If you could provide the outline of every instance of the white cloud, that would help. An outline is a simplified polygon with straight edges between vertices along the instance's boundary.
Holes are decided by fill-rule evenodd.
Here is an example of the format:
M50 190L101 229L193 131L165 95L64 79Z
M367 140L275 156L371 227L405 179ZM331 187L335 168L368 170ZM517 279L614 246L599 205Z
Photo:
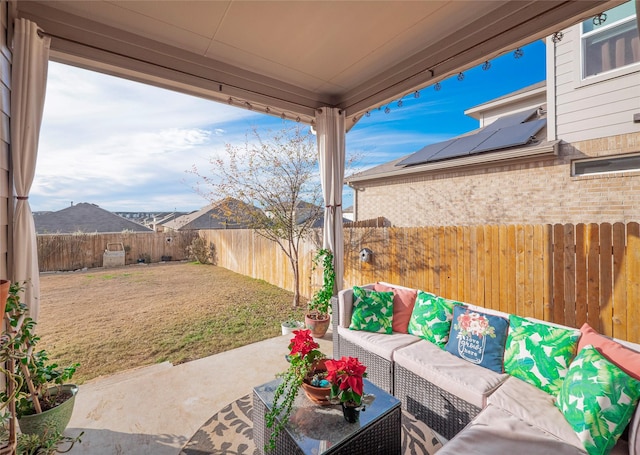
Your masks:
M56 63L50 63L46 100L40 139L38 163L31 195L33 210L58 210L68 205L70 200L99 203L99 199L112 206L121 203L130 207L148 204L150 199L159 204L156 209L175 208L189 210L203 206L202 198L194 194L185 171L195 163L206 163L209 156L223 150L225 142L237 140L238 130L244 130L262 120L263 115L202 99ZM128 197L110 199L108 195L121 193L129 191ZM137 194L145 194L146 200L137 200ZM126 209L118 206L109 209Z

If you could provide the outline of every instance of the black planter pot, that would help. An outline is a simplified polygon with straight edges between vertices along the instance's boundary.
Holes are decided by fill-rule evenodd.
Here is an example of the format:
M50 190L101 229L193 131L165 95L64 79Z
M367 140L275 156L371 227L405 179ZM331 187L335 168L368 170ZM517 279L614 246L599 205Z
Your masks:
M343 412L343 415L346 421L350 423L354 423L358 422L359 418L359 414L360 412L359 408L346 405L343 403L341 403Z

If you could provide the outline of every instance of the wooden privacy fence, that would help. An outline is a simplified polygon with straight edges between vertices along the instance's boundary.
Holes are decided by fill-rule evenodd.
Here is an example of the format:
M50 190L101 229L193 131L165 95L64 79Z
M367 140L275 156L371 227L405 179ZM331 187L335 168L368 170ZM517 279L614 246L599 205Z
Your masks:
M200 230L200 234L205 240L214 244L216 248L217 265L241 274L265 281L287 290L293 291L294 281L289 260L276 243L257 234L252 230L234 230ZM300 280L300 293L302 297L309 298L321 282L321 271L313 274L315 278L312 284L312 259L317 249L312 241L302 242L299 254Z
M397 228L345 228L345 287L379 281L386 281L435 293L442 296L507 312L577 327L587 322L602 333L640 343L640 231L638 223L530 225ZM203 236L216 245L219 265L243 274L264 280L290 290L293 282L286 258L274 243L261 238L251 231L200 231ZM311 259L317 248L311 241L301 249L301 293L308 298L320 283L319 272L311 273ZM366 263L360 261L358 252L365 247L373 251L372 261Z
M180 231L168 233L120 233L98 234L37 235L39 266L40 272L51 271L66 271L84 268L102 267L104 253L108 243L123 243L125 250L125 264L137 263L139 259L143 259L147 262L160 262L163 256L171 256L171 260L182 260L187 258L187 248L198 235L196 231Z
M640 281L640 235L638 223L599 224L531 225L403 228L392 228L380 230L364 230L351 236L366 238L357 245L370 248L374 253L372 263L361 263L355 255L345 257L345 285L383 280L432 292L442 296L507 312L577 327L587 322L602 333L635 342L639 341Z

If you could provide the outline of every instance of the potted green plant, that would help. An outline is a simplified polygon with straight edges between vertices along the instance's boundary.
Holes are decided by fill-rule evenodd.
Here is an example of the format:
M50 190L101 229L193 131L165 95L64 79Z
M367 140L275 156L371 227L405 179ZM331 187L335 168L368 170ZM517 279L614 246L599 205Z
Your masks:
M334 293L335 283L335 273L333 261L333 255L331 251L327 249L322 249L318 251L313 260L313 266L312 270L315 270L321 262L323 269L323 284L314 294L308 306L309 310L305 316L305 322L306 326L312 333L315 338L322 338L326 333L330 324L330 317L329 313L331 306L331 299Z
M41 338L34 333L36 322L28 316L28 310L25 304L20 301L20 292L24 287L15 282L10 289L6 307L10 333L7 337L15 360L15 368L10 374L15 379L17 388L16 396L8 396L4 391L0 396L0 401L6 403L15 398L16 415L22 434L34 434L46 439L47 434L62 433L70 420L78 387L73 384L68 384L80 364L74 363L66 367L61 367L56 363L50 362L48 353L44 350L38 350L37 345Z
M298 321L293 318L289 318L281 323L282 335L288 335L292 334L294 330L298 330L304 328L304 322Z
M265 447L266 452L273 450L278 436L287 424L293 408L293 404L305 380L312 380L308 377L310 372L316 372L318 361L324 360L325 356L319 349L319 345L313 339L309 330L295 330L288 348L290 352L287 356L290 365L286 371L277 375L282 381L275 390L271 410L265 415L266 425L272 432L269 440ZM326 395L329 391L327 386Z

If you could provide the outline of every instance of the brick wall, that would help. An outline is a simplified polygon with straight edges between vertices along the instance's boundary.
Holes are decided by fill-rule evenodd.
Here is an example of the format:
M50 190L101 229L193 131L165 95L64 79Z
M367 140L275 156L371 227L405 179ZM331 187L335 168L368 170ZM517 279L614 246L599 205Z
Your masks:
M454 171L438 171L402 178L395 178L380 182L358 182L364 189L357 192L357 219L366 219L381 216L387 218L395 226L422 226L496 224L511 224L627 222L640 220L640 172L628 172L597 176L571 177L571 160L583 158L640 152L640 132L562 145L558 156L530 161L521 161L500 165L486 165Z

